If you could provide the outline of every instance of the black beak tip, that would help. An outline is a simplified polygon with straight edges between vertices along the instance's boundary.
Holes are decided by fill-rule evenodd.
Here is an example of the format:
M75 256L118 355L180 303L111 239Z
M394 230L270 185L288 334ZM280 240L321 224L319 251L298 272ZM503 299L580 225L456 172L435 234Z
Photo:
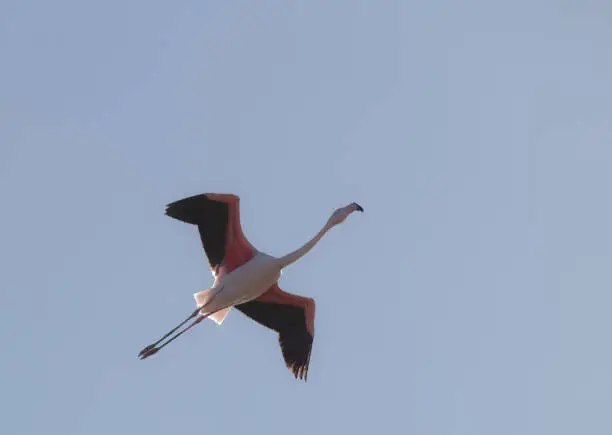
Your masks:
M355 203L356 206L358 211L363 212L364 210L359 204Z

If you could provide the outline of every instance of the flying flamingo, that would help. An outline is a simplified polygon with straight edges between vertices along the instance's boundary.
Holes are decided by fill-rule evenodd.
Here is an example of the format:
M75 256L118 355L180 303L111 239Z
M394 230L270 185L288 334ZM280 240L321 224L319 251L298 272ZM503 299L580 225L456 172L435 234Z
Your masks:
M231 194L214 194L210 193L188 197L167 205L166 215L198 227L201 240L214 280L213 288L194 293L197 308L190 316L155 343L144 348L139 354L140 360L149 357L204 319L209 317L221 326L232 306L253 320L277 333L284 361L295 377L306 380L314 334L315 301L311 298L302 297L285 292L277 285L281 270L298 260L313 248L329 229L341 223L354 211L364 211L356 202L335 210L323 228L309 241L296 251L277 259L254 248L243 234L240 221L239 197ZM196 318L192 323L160 346L158 346L191 319Z

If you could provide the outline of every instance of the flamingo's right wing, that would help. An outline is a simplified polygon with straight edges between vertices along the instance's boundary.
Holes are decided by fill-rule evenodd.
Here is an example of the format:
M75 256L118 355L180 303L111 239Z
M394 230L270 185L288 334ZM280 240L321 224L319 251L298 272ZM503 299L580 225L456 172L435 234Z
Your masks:
M287 293L281 290L277 285L273 285L270 290L255 300L233 306L238 310L256 322L278 333L278 340L285 363L295 377L306 380L307 376L314 337L314 300Z
M201 240L212 271L216 274L221 266L231 256L231 269L238 267L252 257L255 249L243 235L240 222L239 203L239 197L235 195L223 194L201 194L179 200L167 205L166 214L171 217L197 226L199 231Z

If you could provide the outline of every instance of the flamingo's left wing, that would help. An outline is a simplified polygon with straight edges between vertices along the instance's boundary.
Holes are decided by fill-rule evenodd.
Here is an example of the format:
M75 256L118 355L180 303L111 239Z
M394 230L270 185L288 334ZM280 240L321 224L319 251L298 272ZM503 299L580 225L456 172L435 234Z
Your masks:
M307 313L306 308L311 300L297 296L285 293L276 288L276 298L267 298L265 294L259 298L234 307L253 320L268 328L278 332L278 339L286 365L297 378L306 380L308 371L313 341L313 337L308 329L307 322L315 319L307 319L315 315L313 311ZM279 293L286 296L278 297Z
M243 235L240 220L239 197L231 194L209 194L197 195L182 199L169 204L166 209L166 215L184 222L196 225L199 231L202 244L208 258L211 270L216 274L222 264L227 263L228 257L231 257L226 273L243 264L251 258L255 249Z

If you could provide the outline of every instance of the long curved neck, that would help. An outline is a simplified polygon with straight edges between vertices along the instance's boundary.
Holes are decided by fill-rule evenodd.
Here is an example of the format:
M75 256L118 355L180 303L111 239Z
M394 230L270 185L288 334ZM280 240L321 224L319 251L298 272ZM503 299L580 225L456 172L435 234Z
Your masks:
M332 226L328 222L313 238L300 248L295 251L288 254L278 259L281 267L281 269L295 262L308 253L321 239Z

